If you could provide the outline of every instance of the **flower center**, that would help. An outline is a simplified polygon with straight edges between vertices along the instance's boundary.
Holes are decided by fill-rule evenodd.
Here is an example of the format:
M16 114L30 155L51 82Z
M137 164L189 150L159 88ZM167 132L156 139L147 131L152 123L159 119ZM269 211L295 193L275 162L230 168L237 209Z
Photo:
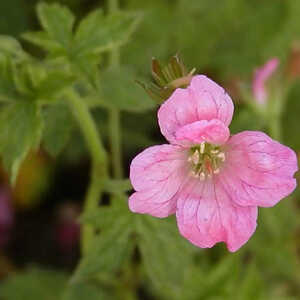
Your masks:
M225 154L220 147L221 146L216 146L208 143L203 142L199 145L195 146L189 149L190 153L188 160L192 167L192 173L191 171L192 176L198 178L202 181L207 178L211 178L213 174L219 174L221 166L225 160Z

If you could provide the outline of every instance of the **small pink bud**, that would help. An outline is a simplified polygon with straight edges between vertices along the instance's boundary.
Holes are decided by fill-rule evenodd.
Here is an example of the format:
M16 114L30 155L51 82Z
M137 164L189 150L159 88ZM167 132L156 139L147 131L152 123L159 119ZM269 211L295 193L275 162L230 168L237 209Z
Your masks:
M254 98L258 103L262 104L266 102L268 95L265 85L267 80L269 79L276 70L279 64L279 59L275 57L267 61L262 67L258 68L254 71L254 74L252 84L252 90Z

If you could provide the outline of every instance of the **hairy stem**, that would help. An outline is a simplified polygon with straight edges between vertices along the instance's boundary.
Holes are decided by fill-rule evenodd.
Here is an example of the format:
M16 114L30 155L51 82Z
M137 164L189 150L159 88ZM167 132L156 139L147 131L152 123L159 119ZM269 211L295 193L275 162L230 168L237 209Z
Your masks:
M110 146L112 158L112 170L114 178L123 178L122 157L121 139L120 118L121 114L119 110L115 108L111 108L109 111L109 128ZM120 53L119 48L114 48L110 54L110 67L118 70L120 63ZM108 9L109 13L113 13L119 9L119 0L108 0Z
M90 183L86 195L84 206L84 212L93 211L98 205L102 189L102 183L107 177L107 158L106 153L102 144L94 121L88 108L83 101L79 98L75 92L71 91L67 94L67 99L74 116L78 123L85 140L91 156L91 160ZM94 236L94 231L92 227L88 225L84 225L82 231L81 246L83 254L87 252L90 243Z

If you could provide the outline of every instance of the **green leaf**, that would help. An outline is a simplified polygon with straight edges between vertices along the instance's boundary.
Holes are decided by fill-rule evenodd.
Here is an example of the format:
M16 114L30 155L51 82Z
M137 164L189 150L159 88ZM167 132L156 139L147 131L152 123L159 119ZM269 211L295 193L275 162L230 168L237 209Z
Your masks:
M75 20L74 16L70 10L65 6L57 4L53 4L39 3L37 7L37 11L39 19L43 27L52 39L60 44L65 48L69 48L72 38L72 30Z
M16 91L14 76L14 67L12 62L11 59L5 56L0 56L0 101L2 101L6 102L16 100L20 98L20 96L17 90Z
M173 219L158 219L144 215L136 216L137 220L138 242L146 272L154 287L159 292L171 298L175 296L179 292L184 279L185 270L189 267L192 259L192 254L195 248L184 239L179 233L176 225Z
M101 206L96 209L92 212L88 212L87 214L83 214L80 219L83 224L87 224L91 225L97 229L102 230L109 229L114 222L117 216L122 216L126 218L131 218L133 223L134 215L130 212L127 203L127 199L124 198L124 196L118 196L113 199L112 204L108 206ZM104 186L108 185L104 182Z
M17 60L27 59L28 57L29 56L25 53L20 44L17 40L12 37L3 35L0 35L0 53L10 57Z
M133 250L134 244L133 236L134 226L133 214L129 212L128 208L123 198L113 200L114 205L107 207L101 207L90 215L84 216L81 218L82 222L95 225L93 226L100 229L100 234L92 242L90 249L86 256L82 259L78 268L72 279L72 282L79 282L93 276L100 274L106 274L110 276L120 269L124 263L129 260Z
M55 157L61 152L68 142L70 138L71 133L73 126L73 118L67 106L60 104L58 105L52 105L47 107L43 110L42 114L44 121L45 127L44 125L43 138L43 144L45 148L48 153Z
M52 53L57 53L66 52L62 49L64 49L60 43L50 37L50 36L47 32L41 31L37 31L39 32L27 32L23 34L22 33L22 38L27 41L48 51Z
M184 283L182 287L182 294L177 298L180 299L187 300L210 299L236 299L236 292L232 285L235 286L240 275L240 261L237 254L222 256L218 261L214 261L212 265L208 260L208 256L203 256L209 253L202 253L203 260L196 265L195 263L187 272Z
M75 35L74 42L74 50L73 54L76 56L84 56L89 53L99 53L122 45L127 42L130 36L137 26L141 18L140 14L124 12L118 12L104 17L102 10L95 10L84 19L80 23Z
M46 75L38 84L36 88L36 98L44 100L52 101L61 93L67 88L71 86L74 82L75 80L75 76L67 73L69 72L59 71L48 71Z
M5 166L11 173L11 181L14 183L21 163L31 148L36 148L40 141L42 126L42 121L37 106L33 103L24 101L11 104L3 108L0 112L0 152Z
M103 186L104 191L109 193L112 194L122 194L131 190L133 188L129 179L119 179L121 180L113 179L109 179L104 182L104 188Z
M114 107L122 110L133 111L143 111L151 109L155 107L155 103L148 97L143 88L140 87L135 81L138 77L138 75L128 68L123 67L123 68L118 69L104 71L101 75L101 88L100 93L102 97L98 97L100 105L107 107Z
M111 300L116 299L113 296L98 285L95 285L87 283L80 283L76 284L70 284L66 290L66 291L62 300L99 300L103 299L107 300Z
M65 275L54 271L37 269L38 268L28 269L27 271L8 278L5 282L1 284L0 289L1 299L6 300L23 300L27 299L34 300L58 300L62 296L64 288L67 282L67 279Z

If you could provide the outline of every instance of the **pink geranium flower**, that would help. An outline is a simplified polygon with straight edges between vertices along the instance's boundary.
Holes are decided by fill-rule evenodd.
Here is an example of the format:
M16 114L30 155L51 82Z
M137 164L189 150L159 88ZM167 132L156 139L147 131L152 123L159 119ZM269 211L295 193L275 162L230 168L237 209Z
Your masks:
M267 80L269 79L276 70L278 68L279 62L278 58L273 58L269 60L262 66L262 67L255 70L254 73L252 84L252 89L253 95L256 101L261 104L265 103L267 99L268 95L266 91L265 85Z
M231 136L228 127L231 121L234 107L231 99L224 89L205 76L199 75L193 78L188 88L184 89L176 89L169 99L162 104L158 112L158 118L161 131L170 144L159 145L148 148L134 158L130 168L130 178L133 186L136 191L129 199L129 207L134 212L146 214L161 218L176 214L177 221L180 233L194 244L202 248L211 247L218 242L225 242L230 251L237 251L255 232L258 206L267 207L272 206L292 192L296 186L296 181L293 176L297 169L297 161L295 153L289 148L273 140L263 132L253 131L245 131Z

